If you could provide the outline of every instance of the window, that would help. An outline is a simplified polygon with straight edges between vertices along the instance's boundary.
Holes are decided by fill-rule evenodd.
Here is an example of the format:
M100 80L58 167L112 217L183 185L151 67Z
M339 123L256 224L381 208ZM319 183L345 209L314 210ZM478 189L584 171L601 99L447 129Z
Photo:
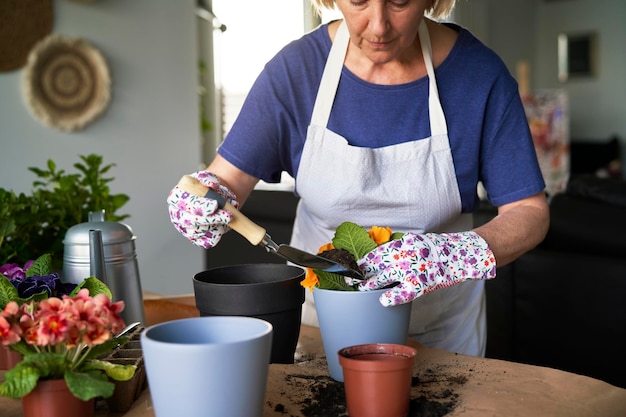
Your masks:
M291 0L273 0L269 2L250 0L244 1L222 0L213 0L213 9L215 14L226 27L224 32L215 34L214 44L215 78L218 89L221 93L222 101L223 130L224 136L234 121L246 96L254 81L265 65L286 43L301 36L305 32L304 23L303 2Z
M269 2L261 2L254 0L235 1L231 0L198 0L198 11L200 71L201 132L203 139L203 159L206 164L213 159L217 147L226 135L236 118L248 92L266 63L287 43L298 38L321 22L325 22L341 17L337 11L325 11L320 19L313 10L308 0L273 0Z

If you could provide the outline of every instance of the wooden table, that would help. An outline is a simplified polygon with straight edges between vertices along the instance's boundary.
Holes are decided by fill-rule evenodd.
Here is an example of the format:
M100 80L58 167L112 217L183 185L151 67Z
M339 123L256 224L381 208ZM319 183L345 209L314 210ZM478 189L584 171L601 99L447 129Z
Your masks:
M626 417L626 389L619 388L599 380L553 369L498 360L472 357L436 349L427 348L415 342L411 342L418 350L412 390L412 416L418 416L417 408L439 406L438 415L472 417L506 416L511 417L561 416L566 417ZM319 329L303 325L296 354L296 363L292 365L270 364L265 404L264 417L305 417L322 416L326 417L345 416L342 394L342 384L329 379ZM98 410L97 417L155 417L148 391L144 391L127 413L112 413L105 410ZM0 417L22 417L20 401L0 397ZM332 404L325 410L315 412L321 398L327 398L324 402Z

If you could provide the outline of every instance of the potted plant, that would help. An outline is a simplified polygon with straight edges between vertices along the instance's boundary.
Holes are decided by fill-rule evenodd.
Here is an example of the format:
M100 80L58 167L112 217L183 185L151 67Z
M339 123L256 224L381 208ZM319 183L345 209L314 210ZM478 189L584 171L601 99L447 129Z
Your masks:
M337 353L340 349L348 346L372 343L406 344L407 339L411 308L411 302L391 307L383 307L378 300L385 289L370 291L357 291L353 285L348 284L343 276L318 270L308 270L302 285L312 290L330 376L337 381L343 381L343 373ZM374 226L368 230L352 222L344 222L336 230L331 242L321 247L318 254L346 265L352 262L351 269L359 270L356 261L380 245L402 237L402 233L393 233L389 227Z
M16 263L10 263L0 266L0 310L4 309L10 301L16 301L19 305L31 300L40 300L54 295L61 296L69 293L75 288L77 284L62 283L58 273L50 273L51 259L51 254L44 254L36 260L29 260L23 267ZM18 352L0 344L0 370L10 369L23 358Z
M352 267L355 270L359 270L356 261L380 245L402 237L403 233L398 232L394 233L389 227L372 226L367 232L363 227L351 222L343 222L336 230L332 241L321 246L318 251L318 255ZM353 285L348 284L342 275L306 268L307 273L302 285L312 291L315 288L348 291L356 291Z
M112 303L110 290L95 277L89 277L73 287L63 284L51 290L50 281L55 281L54 274L50 274L49 267L51 263L49 255L44 255L32 263L21 278L19 273L11 279L0 275L0 343L21 354L24 358L4 374L4 380L0 385L0 395L12 398L21 398L25 417L39 414L40 410L45 408L49 416L68 416L73 403L81 417L93 414L94 399L98 397L107 398L114 394L115 384L110 380L127 381L134 375L135 366L115 364L97 359L128 341L125 337L116 337L125 325L119 314L124 308L123 301ZM56 406L42 403L47 399L59 400L59 415L54 412ZM29 279L37 284L26 286L19 286ZM24 292L28 287L30 296ZM32 287L43 289L31 291Z

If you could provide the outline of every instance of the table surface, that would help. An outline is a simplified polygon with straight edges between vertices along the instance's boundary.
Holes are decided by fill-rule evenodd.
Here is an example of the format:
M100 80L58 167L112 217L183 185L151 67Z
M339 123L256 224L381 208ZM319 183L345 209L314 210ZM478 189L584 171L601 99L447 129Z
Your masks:
M427 348L415 342L410 342L418 350L411 393L412 403L410 416L425 415L418 412L428 406L429 416L472 417L500 416L515 417L555 416L572 417L582 416L623 417L626 413L626 390L596 379L548 368L491 359L472 357L437 349ZM270 365L265 404L264 417L305 417L322 416L327 417L346 416L342 385L329 378L319 329L303 325L301 331L296 356L296 363L291 365L275 364ZM149 394L146 389L126 413L114 413L107 411L105 407L98 407L96 417L154 417ZM22 417L20 401L0 397L0 416L5 417Z

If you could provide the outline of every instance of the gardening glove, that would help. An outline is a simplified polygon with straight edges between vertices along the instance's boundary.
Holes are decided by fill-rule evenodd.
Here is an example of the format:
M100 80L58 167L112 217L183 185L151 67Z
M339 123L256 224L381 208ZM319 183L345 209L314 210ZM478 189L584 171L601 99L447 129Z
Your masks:
M197 196L183 190L178 185L171 190L167 200L170 219L175 228L184 236L195 245L204 248L212 248L219 242L223 234L229 230L228 225L232 218L232 213L218 207L218 200ZM236 197L227 187L221 185L217 177L208 171L198 171L190 175L198 180L205 186L213 190L236 208L240 207Z
M493 253L484 239L473 231L459 233L425 234L406 233L401 239L391 241L379 246L356 262L366 279L356 285L362 291L380 289L395 283L399 284L381 294L380 303L384 306L391 306L409 302L424 294L442 288L450 287L471 279L490 279L496 276L496 263Z

